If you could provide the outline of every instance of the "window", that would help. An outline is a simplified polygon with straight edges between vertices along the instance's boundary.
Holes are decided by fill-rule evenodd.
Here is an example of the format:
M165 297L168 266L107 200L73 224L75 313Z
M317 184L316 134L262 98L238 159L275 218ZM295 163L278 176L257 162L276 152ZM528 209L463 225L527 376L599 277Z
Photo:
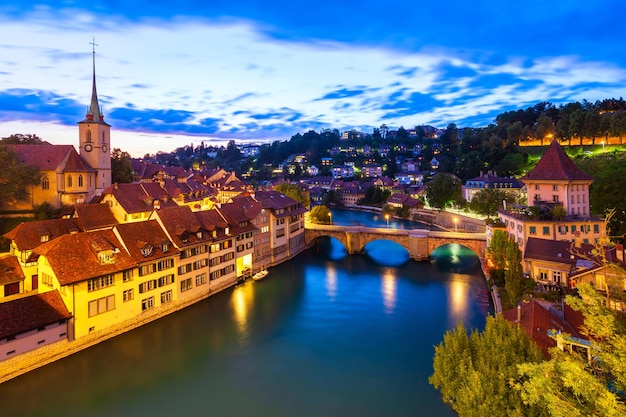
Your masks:
M576 230L577 226L575 225L571 225L571 231L572 233L576 232Z
M122 272L123 282L128 282L132 280L133 274L133 270L127 270Z
M145 257L149 256L152 252L153 250L153 246L148 244L148 245L143 246L141 249L141 254Z
M192 271L192 264L190 263L188 264L182 265L178 267L178 274L181 275L189 272Z
M269 232L269 226L263 226L261 229L261 233L265 233Z
M87 130L86 135L86 142L91 143L92 141L92 135L90 130Z
M550 227L548 226L544 226L543 229L543 235L545 236L550 235Z
M548 275L546 271L540 271L540 280L545 281L548 279Z
M154 297L148 297L150 298L143 299L142 302L142 310L146 310L154 307Z
M89 292L99 290L99 289L114 285L114 279L112 274L110 274L105 276L96 278L94 279L90 279L88 282L88 290Z
M189 279L182 280L180 284L180 291L183 292L190 290L192 287L192 282L191 278L187 278Z
M153 289L156 288L157 281L155 280L150 280L139 284L139 293L143 293Z
M144 265L140 267L139 268L139 276L142 276L150 274L154 272L155 272L155 268L156 264L147 264L149 265Z
M95 300L88 302L88 312L89 318L106 312L115 309L115 295L111 295Z
M43 177L41 181L42 190L49 190L50 186L50 185L49 181L47 177Z
M204 274L197 275L195 279L196 279L196 286L198 286L206 283L207 281L206 274L202 273Z
M161 294L161 304L164 304L170 302L172 299L172 292L173 291L169 290L162 293Z
M157 265L157 270L160 271L171 268L174 266L174 262L172 258L164 260L158 262Z
M553 201L554 203L558 203L559 201L559 196L557 195L553 195Z
M174 282L174 275L172 274L170 274L159 278L157 283L159 287L171 284Z
M529 234L534 235L536 234L536 226L530 226L529 229Z
M276 231L276 238L279 238L285 236L285 228L281 228Z
M79 187L83 187L83 177L84 176L80 175L78 177L78 185Z
M553 184L552 189L554 191L558 191L558 186L557 184Z
M539 184L535 184L534 187L535 190L540 190L540 186Z
M68 188L73 186L73 182L72 177L70 174L67 179L67 184Z
M124 290L123 293L123 302L125 302L133 300L134 296L134 292L133 289L128 289L130 290Z
M552 275L552 279L554 283L559 284L561 283L561 271L553 271Z
M49 239L50 235L48 234L44 234L40 236L40 242L45 242L49 241Z
M593 226L593 230L595 234L599 233L599 226L598 224L594 224Z
M44 272L41 275L42 279L42 283L50 287L53 287L53 277Z

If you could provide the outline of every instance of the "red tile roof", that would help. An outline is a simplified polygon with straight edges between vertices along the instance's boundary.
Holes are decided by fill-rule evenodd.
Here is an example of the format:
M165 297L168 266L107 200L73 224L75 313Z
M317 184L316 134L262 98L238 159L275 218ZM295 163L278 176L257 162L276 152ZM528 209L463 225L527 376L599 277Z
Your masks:
M9 337L14 336L63 320L67 320L72 317L64 303L59 293L55 290L18 299L0 304L0 334L0 339L4 339Z
M138 222L120 224L114 229L120 237L124 245L124 247L128 252L133 260L138 264L170 256L179 253L156 220L150 220ZM142 249L148 245L152 246L152 250L150 254L145 257L142 253ZM162 247L164 243L169 243L168 251L164 253Z
M158 219L159 223L161 223L174 244L178 247L182 247L194 245L212 240L210 234L205 231L202 224L188 206L180 206L178 207L172 207L156 210L154 214ZM202 237L198 238L197 233L201 231Z
M48 236L47 242L65 234L76 233L82 230L80 225L76 219L70 219L57 219L28 222L24 222L17 226L9 232L4 235L5 238L14 241L20 251L31 250L42 244L42 236Z
M115 226L118 222L107 204L80 204L75 206L74 214L83 230L92 230L104 228L109 228Z
M41 145L33 145L17 144L13 146L22 162L32 166L36 167L41 171L47 171L56 170L67 157L70 152L74 149L72 145L53 145L49 144Z
M25 277L22 270L16 257L12 256L4 256L0 258L0 286L3 285L16 282L23 281Z
M564 151L557 141L553 140L540 160L534 169L520 180L524 181L559 180L581 180L592 181L593 177L587 174L577 167L575 164Z
M548 335L548 330L552 329L571 334L580 338L578 331L582 316L566 305L565 317L567 321L564 322L562 318L549 310L549 307L545 307L534 298L530 302L521 304L520 319L519 324L544 353L544 356L549 357L548 349L556 346L556 341ZM503 312L504 318L513 323L517 323L518 317L518 307Z
M134 267L136 263L126 251L112 230L98 230L100 231L85 232L62 236L38 247L34 251L37 255L45 256L61 285L69 285L92 278L122 271ZM112 262L101 263L98 257L99 251L112 251Z

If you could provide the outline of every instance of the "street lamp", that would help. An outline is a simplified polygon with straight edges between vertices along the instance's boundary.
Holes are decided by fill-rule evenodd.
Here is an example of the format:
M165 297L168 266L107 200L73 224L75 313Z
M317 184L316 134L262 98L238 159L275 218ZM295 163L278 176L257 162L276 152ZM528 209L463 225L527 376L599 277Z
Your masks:
M389 228L389 214L386 214L385 217L387 224L387 228Z
M602 149L604 153L605 147L605 142L603 141L601 143L602 145Z
M329 224L332 225L332 214L333 213L329 212Z
M455 217L453 219L455 227L455 232L458 232L457 226L458 220L458 219L459 218Z

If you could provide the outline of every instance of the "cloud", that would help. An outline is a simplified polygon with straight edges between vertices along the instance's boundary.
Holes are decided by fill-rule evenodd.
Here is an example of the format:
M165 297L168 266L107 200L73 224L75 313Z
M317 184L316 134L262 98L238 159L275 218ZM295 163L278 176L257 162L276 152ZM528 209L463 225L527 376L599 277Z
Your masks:
M364 86L361 86L353 88L344 87L327 93L323 96L314 100L326 100L348 98L363 95L368 89Z

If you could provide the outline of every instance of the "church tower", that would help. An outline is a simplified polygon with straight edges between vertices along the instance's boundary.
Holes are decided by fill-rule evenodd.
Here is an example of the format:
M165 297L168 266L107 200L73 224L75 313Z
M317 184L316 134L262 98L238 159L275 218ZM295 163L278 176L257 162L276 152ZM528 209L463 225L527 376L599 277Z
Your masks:
M97 98L95 67L95 48L96 44L92 41L92 51L93 55L92 59L93 73L91 102L84 120L78 122L79 128L79 152L82 158L96 171L95 180L95 190L97 195L100 195L104 189L111 185L110 125L106 123Z

